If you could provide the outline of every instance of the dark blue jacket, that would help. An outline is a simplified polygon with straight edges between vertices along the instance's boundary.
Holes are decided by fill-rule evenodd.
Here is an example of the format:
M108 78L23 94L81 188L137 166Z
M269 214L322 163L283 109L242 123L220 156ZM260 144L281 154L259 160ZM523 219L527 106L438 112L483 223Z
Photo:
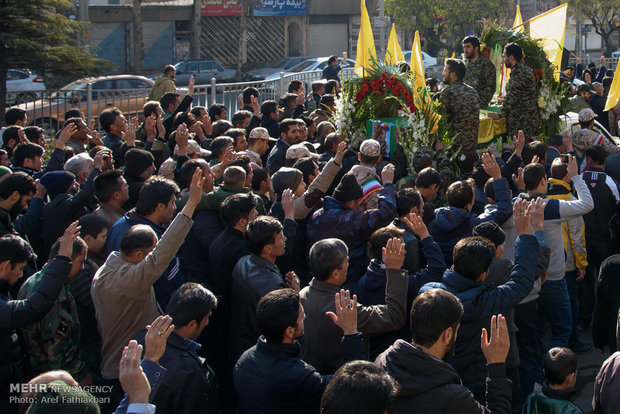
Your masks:
M271 176L281 168L284 166L286 159L286 152L290 146L287 142L280 138L270 152L267 161L267 167L268 171Z
M266 342L262 336L256 345L244 352L236 364L233 372L235 388L238 399L238 414L253 413L293 413L297 414L312 413L317 413L323 392L331 379L331 375L324 376L320 374L312 367L299 358L300 346L298 342L291 344L275 344ZM362 334L343 336L342 343L342 350L346 361L364 359Z
M221 233L224 229L218 212L210 210L203 210L196 212L193 218L194 222L180 250L180 255L187 282L201 283L217 295L216 288L209 283L213 277L211 273L210 248L213 242Z
M494 288L488 284L475 281L461 275L450 269L445 271L441 284L431 283L425 285L423 289L439 287L451 292L461 300L464 310L455 346L455 356L449 363L457 370L464 384L476 396L484 395L485 389L486 367L486 361L480 347L480 337L482 328L489 330L491 316L499 314L505 315L527 296L533 287L539 244L535 236L531 235L521 235L517 238L515 250L515 264L511 272L509 281L502 285Z
M448 267L452 265L453 260L452 255L453 249L457 242L463 238L471 236L473 227L483 222L489 221L493 221L500 226L512 215L512 205L506 179L503 178L492 182L495 191L497 210L488 213L486 212L478 216L472 212L461 208L451 207L444 207L436 209L434 214L434 218L429 224L428 229L430 234L439 245L444 255L445 261Z
M363 211L359 210L352 210L331 197L326 197L322 208L314 213L308 225L307 231L308 245L312 246L315 242L327 238L339 238L346 244L349 250L349 264L347 276L347 280L343 286L347 289L354 290L359 279L365 271L368 261L366 257L366 249L367 241L372 233L383 226L387 226L396 215L396 195L394 183L386 183L379 192L378 203L380 208Z
M163 235L166 229L154 223L132 210L127 213L113 225L108 234L106 241L106 247L108 252L119 251L122 237L128 229L137 224L145 224L152 228L157 235L159 241ZM175 256L169 265L167 269L153 285L159 307L164 310L172 293L183 284L184 279L182 275L178 258Z

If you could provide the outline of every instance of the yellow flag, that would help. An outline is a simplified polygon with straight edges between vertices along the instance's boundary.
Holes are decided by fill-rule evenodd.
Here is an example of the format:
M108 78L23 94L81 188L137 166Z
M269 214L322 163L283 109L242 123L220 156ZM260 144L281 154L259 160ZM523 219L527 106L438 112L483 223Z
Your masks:
M608 94L604 111L607 111L611 109L616 106L619 100L620 96L620 76L618 73L620 72L620 68L617 68L614 74L613 80Z
M365 4L365 0L361 0L361 22L359 34L358 36L357 47L356 61L354 69L355 73L360 77L364 77L364 69L370 67L371 61L371 57L376 59L376 53L373 34L368 13Z
M413 102L418 109L429 107L432 103L431 98L426 89L426 82L421 51L421 46L419 32L416 30L411 51L411 61L410 65L411 69L411 79L413 94ZM433 120L434 124L431 129L431 133L434 133L438 127L439 115Z
M567 2L557 7L535 17L530 20L530 37L537 39L541 39L540 43L545 51L548 59L555 67L555 71L554 75L555 79L559 81L561 61L565 36L565 31L567 8Z
M385 63L393 65L400 61L405 61L404 55L400 46L398 40L395 29L395 25L393 23L388 41L385 59Z
M517 5L516 8L516 12L515 19L513 25L513 31L523 33L524 29L523 21L519 5Z

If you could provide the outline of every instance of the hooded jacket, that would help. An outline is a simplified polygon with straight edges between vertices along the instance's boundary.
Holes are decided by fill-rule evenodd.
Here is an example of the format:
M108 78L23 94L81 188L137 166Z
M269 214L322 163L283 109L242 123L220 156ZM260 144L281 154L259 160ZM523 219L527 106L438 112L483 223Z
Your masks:
M537 391L531 394L528 397L523 407L523 413L550 414L554 414L558 413L565 414L580 414L584 412L569 400L574 395L576 390L560 390L552 389L545 385L544 384L542 391Z
M435 210L434 218L430 223L428 227L429 233L439 245L443 253L446 264L451 267L453 259L452 255L453 249L457 242L463 238L471 236L473 227L483 222L489 221L493 221L501 226L507 220L512 216L512 205L506 179L493 180L493 184L497 205L497 210L493 211L485 211L482 215L478 216L472 212L462 208L452 207L443 207Z
M375 363L386 370L388 374L398 382L400 389L388 412L392 414L406 414L457 413L462 414L485 413L511 413L511 381L506 379L505 364L492 364L487 366L488 372L488 377L486 381L487 393L487 407L480 405L469 390L463 386L458 374L449 364L426 353L416 346L402 340L397 340L393 345L379 356Z

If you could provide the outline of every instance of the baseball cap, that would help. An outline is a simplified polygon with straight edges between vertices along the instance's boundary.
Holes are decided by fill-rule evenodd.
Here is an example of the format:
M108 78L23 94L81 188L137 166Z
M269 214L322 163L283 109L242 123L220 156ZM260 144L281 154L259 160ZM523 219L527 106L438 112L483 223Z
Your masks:
M374 157L381 155L381 149L380 144L377 140L371 139L367 139L362 142L360 146L360 153L365 156Z
M188 140L187 155L192 155L198 153L202 157L207 157L211 155L212 153L211 151L201 148L199 144L195 141L192 139L193 140ZM178 143L174 149L174 156L178 155L179 149Z
M595 94L599 94L604 91L604 87L603 87L602 83L598 82L593 82L591 85L592 89L597 93Z
M266 128L262 127L257 127L253 129L252 129L248 137L250 139L267 139L271 141L277 141L277 139L269 136L269 133Z
M311 157L316 159L319 158L319 154L311 152L303 143L299 143L290 146L286 152L286 159L298 159L304 157Z
M591 108L583 108L579 113L579 114L578 118L579 122L587 122L592 120L597 116Z

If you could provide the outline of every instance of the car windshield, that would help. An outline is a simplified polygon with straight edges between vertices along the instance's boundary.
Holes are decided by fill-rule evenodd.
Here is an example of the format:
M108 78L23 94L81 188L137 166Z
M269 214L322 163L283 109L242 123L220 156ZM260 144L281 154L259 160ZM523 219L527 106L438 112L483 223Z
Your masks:
M87 82L81 81L74 81L64 86L55 92L50 95L50 99L62 99L70 97L80 93L78 92L86 88Z
M285 67L289 61L289 58L283 58L281 59L275 63L274 63L272 67L277 68L285 68Z

